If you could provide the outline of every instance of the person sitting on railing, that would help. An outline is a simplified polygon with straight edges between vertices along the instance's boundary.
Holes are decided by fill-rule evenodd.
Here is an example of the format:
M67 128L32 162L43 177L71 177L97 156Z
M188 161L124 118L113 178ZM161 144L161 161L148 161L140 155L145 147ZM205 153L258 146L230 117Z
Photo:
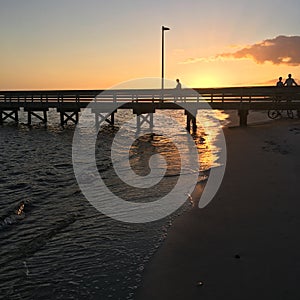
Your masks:
M273 97L273 101L278 102L282 101L283 100L283 96L282 91L280 88L278 91L276 91L275 95ZM281 88L284 87L284 83L282 82L282 78L281 75L278 79L278 83L277 81L276 86L277 87Z
M284 86L290 87L294 85L294 86L298 86L298 85L292 77L292 75L290 74L288 74L288 77L285 81Z
M283 87L284 85L284 83L282 81L282 77L279 77L279 80L276 84L277 87Z

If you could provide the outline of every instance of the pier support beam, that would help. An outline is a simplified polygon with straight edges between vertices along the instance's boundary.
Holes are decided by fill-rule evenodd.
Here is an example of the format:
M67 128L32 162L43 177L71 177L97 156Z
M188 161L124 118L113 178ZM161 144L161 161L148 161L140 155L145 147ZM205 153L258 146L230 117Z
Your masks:
M136 114L137 118L137 133L139 133L141 128L143 124L149 124L149 127L152 133L152 131L154 126L153 115L155 112L155 105L152 103L134 103L133 106L133 114Z
M248 110L238 110L238 114L240 119L240 125L241 127L245 127L247 126L247 122Z
M0 124L3 124L4 121L8 119L10 119L14 121L16 122L14 123L18 123L18 114L19 108L15 108L15 109L6 110L5 108L5 110L1 109L0 112Z
M32 117L32 116L37 118L37 119L41 120L43 124L47 124L47 113L48 109L44 109L40 111L43 113L43 116L40 116L40 115L35 112L37 111L33 111L29 109L26 109L24 110L28 112L28 125L31 125Z
M70 121L74 123L75 124L77 124L79 119L79 112L80 110L71 111L67 111L59 109L60 115L60 124L63 128L64 125L67 125L68 121Z
M137 113L137 128L139 132L143 124L149 124L149 128L152 130L154 125L153 120L153 113L149 113L145 114L140 114L138 115Z
M107 117L107 113L100 112L95 110L95 111L92 112L95 113L95 122L96 128L99 128L101 122L102 123L104 121L113 126L114 126L115 122L115 115L116 111L115 111L108 116Z
M191 122L192 124L192 129L193 133L196 133L197 131L197 127L196 116L195 118L196 112L195 114L191 114L189 111L185 110L185 114L187 117L186 128L189 133L191 129Z

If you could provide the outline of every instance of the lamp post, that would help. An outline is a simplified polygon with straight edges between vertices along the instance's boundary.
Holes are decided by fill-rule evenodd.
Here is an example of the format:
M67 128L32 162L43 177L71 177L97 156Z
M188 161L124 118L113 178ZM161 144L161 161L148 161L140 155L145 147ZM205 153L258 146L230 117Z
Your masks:
M170 30L170 28L163 26L162 27L162 65L161 86L163 92L164 86L164 31L169 30Z

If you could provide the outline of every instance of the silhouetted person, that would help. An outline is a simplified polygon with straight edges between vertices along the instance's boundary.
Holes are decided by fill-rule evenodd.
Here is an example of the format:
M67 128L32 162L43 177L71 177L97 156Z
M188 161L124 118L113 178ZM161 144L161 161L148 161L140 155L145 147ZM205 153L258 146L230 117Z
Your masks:
M275 96L274 97L274 101L279 102L283 99L282 92L281 88L280 90L279 88L280 92L277 92ZM277 81L276 86L280 88L284 87L284 83L282 81L282 77L279 77L278 79L278 83Z
M176 79L177 84L175 89L176 97L175 95L175 100L176 100L180 97L181 93L181 90L182 86L179 79Z
M284 85L284 83L282 81L282 77L279 77L279 80L276 84L277 87L283 87Z
M290 74L288 74L288 77L285 81L284 86L286 86L290 87L294 85L296 86L298 85L292 77L292 75Z

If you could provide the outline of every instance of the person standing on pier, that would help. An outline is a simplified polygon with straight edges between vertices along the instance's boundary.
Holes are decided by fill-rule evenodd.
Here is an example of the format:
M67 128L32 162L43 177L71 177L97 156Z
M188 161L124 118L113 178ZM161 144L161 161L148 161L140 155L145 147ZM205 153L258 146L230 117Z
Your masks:
M175 96L175 101L181 96L181 92L182 86L179 79L176 79L177 84L175 90L176 95Z
M176 79L177 85L176 86L176 90L181 90L182 87L179 79Z
M284 86L290 87L294 85L294 86L298 86L298 85L292 77L292 75L290 74L288 74L288 77L285 81Z
M288 78L285 81L284 86L290 87L294 86L298 86L298 85L292 77L292 75L290 74L288 74ZM289 92L287 96L287 102L290 103L293 99L294 101L295 97L294 93L290 92Z

